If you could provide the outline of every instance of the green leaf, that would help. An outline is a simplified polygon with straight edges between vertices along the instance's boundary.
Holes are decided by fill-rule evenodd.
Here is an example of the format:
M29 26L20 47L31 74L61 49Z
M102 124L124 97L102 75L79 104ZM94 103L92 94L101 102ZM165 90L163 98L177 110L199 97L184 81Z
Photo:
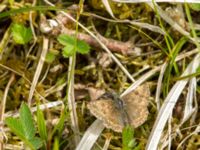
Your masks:
M35 135L36 130L34 124L32 117L32 115L28 106L24 103L23 102L19 111L20 113L20 120L22 124L24 130L25 136L28 139L32 139Z
M62 53L63 57L67 58L71 56L75 53L75 47L72 45L66 45L63 49Z
M7 119L6 117L5 122L7 125L11 130L13 132L21 139L24 140L26 139L22 123L19 121L21 120L11 117L8 118Z
M39 134L42 139L46 141L47 141L47 132L46 125L43 113L37 105L37 122Z
M90 47L86 42L82 41L76 39L75 37L63 34L59 35L57 39L59 42L60 43L66 47L63 48L63 52L62 53L64 57L69 57L73 55L76 51L79 53L83 54L87 54L89 52L90 48Z
M53 150L59 150L59 141L57 137L54 138Z
M31 140L27 139L26 135L25 134L23 126L21 122L21 120L11 117L10 117L5 120L5 121L7 125L11 130L14 134L15 134L28 146L33 150L34 150L34 146L32 145Z
M74 37L64 34L60 34L57 39L58 40L60 44L65 45L63 46L70 45L75 46L76 42L76 39Z
M24 25L20 24L14 23L11 28L11 30L13 37L14 41L18 44L23 44L23 45L29 42L32 38L32 33L31 28L26 28Z
M132 127L128 126L126 126L123 130L122 134L122 138L123 150L132 150L133 147L135 142L134 139L134 131Z
M64 34L60 34L62 35L59 35L57 39L59 42L60 43L65 46L62 50L62 53L63 57L67 58L71 56L75 53L76 43L76 39L70 36Z
M50 52L48 52L46 56L45 60L47 63L51 63L55 60L56 56L54 53Z
M82 54L86 54L89 53L90 47L85 41L78 41L77 44L77 51Z
M40 149L38 148L42 147L43 143L41 139L37 137L34 137L34 138L30 140L31 145L32 144L35 149Z
M13 133L15 133L28 147L33 150L37 149L42 146L42 140L40 138L36 137L35 136L36 131L32 117L32 115L28 106L24 103L22 103L22 104L19 111L20 114L19 119L18 119L11 117L7 118L5 121L6 123Z
M189 3L190 8L194 10L195 11L200 11L200 4L191 3L190 5Z

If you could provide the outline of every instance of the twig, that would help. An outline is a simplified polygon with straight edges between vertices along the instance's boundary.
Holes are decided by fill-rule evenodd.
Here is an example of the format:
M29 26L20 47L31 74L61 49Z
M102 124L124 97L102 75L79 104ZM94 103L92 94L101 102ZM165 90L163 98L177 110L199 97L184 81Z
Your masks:
M0 122L2 122L4 118L4 115L6 103L8 92L11 85L15 78L15 76L12 72L12 74L7 85L5 89L4 95L1 103L0 112ZM1 130L0 139L0 150L2 149L3 150L3 144L4 146L3 138L4 140L3 136L2 132L3 134L3 126L4 125L0 126L0 132Z
M74 22L75 22L83 29L95 39L108 54L114 61L124 73L133 83L135 80L128 71L121 63L111 52L103 42L102 44L102 41L93 33L87 28L79 22L76 21L72 16L67 13L63 12L65 11L60 11L61 13ZM47 0L44 0L44 2L45 2L51 6L55 6Z
M105 44L107 48L114 52L122 53L122 54L126 55L132 51L130 50L133 50L134 46L130 41L126 42L123 42L115 40L108 38L106 38L98 34L97 37L98 38L102 41L101 42ZM82 40L86 42L93 47L97 48L101 48L101 45L91 36L87 34L83 33L78 33L78 36L77 36L79 40ZM71 35L75 35L75 31L74 30L66 29L68 28L63 28L62 33Z
M66 34L70 35L75 36L76 32L75 30L67 28L66 26L70 23L71 23L71 21L68 17L61 13L60 13L55 17L58 25L52 25L53 22L55 22L55 20L46 20L44 17L43 20L41 22L40 28L42 32L50 34L53 36L56 36L61 33L62 34ZM134 45L132 41L123 42L116 40L104 37L99 34L97 34L96 37L109 49L113 52L116 52L121 53L125 55L129 54L134 48ZM102 47L98 41L92 36L85 33L79 33L81 32L77 33L77 38L80 40L82 40L89 44L91 46L97 48L102 48ZM69 15L71 16L72 15L68 14Z

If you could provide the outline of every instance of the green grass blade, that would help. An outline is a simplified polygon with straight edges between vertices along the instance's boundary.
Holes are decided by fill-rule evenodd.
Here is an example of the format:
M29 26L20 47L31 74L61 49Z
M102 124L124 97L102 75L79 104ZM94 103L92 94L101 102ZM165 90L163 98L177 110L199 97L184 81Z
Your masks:
M195 43L198 49L200 50L200 45L197 39L197 35L194 27L194 23L193 23L190 11L189 7L187 3L183 4L185 5L185 10L187 18L189 22L189 24L191 31L192 36L195 38Z
M53 130L52 135L52 136L57 132L60 137L64 128L64 124L67 114L66 113L66 109L64 109L61 114L59 122L57 123Z
M55 137L54 140L53 150L59 150L59 141L57 137Z
M167 33L169 32L165 32L166 34L164 36L165 41L168 49L169 51L170 52L172 48L174 45L174 43L172 37ZM155 12L156 14L160 25L163 30L166 31L166 30L162 22L161 18L157 9L157 7L154 0L153 0L153 4L155 9Z
M163 89L163 93L164 97L168 94L170 81L171 79L171 74L175 61L176 57L184 44L186 43L188 39L186 37L182 37L177 43L170 54L170 58L168 59L170 59L168 64L164 78Z
M122 134L122 138L123 150L132 150L134 145L134 131L132 127L128 126L126 126L123 130Z
M167 50L158 42L155 40L150 36L146 33L142 31L142 30L137 28L132 25L129 25L130 28L131 26L131 28L136 30L140 33L146 37L148 38L146 39L148 39L154 43L157 47L161 49L162 52L168 56L169 55Z
M46 125L43 113L40 109L41 108L37 107L37 122L39 134L41 138L45 141L47 141L47 132Z
M17 9L13 9L5 12L1 12L0 15L0 19L6 17L13 15L14 15L26 12L33 11L46 11L51 10L58 11L67 9L65 8L59 8L50 6L46 7L48 6L37 6L33 7L25 7Z

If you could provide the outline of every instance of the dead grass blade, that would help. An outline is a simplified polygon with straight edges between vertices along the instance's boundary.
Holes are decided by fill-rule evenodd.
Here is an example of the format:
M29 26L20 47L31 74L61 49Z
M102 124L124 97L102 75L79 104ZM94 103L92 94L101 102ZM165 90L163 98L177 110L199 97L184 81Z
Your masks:
M9 90L11 85L15 78L15 76L12 72L12 74L5 89L4 95L2 101L1 100L0 115L0 122L3 122L4 118L4 116L6 105L6 101L8 93ZM4 147L4 143L3 140L4 142L4 137L6 137L3 130L3 126L1 124L0 127L0 149Z
M185 79L177 82L176 83L171 89L164 102L160 110L156 120L154 124L153 128L146 147L147 150L156 150L158 146L161 135L164 128L168 119L169 119L169 116L173 109L179 97L187 83L189 79ZM193 69L196 70L200 63L200 56L198 53L195 58L193 60L188 66L182 75L183 76L193 73L191 68L195 68Z
M155 2L154 4L151 2L148 3L148 4L151 8L155 10L155 6L159 14L162 18L164 20L173 28L179 32L186 37L188 37L192 42L193 40L194 44L197 39L199 41L200 39L199 38L195 39L191 37L190 33L188 32L184 29L176 22L170 17L169 16L166 12L165 14L165 10L164 12Z
M195 77L193 77L190 81L189 83L188 92L187 94L185 107L184 112L183 120L181 121L181 125L182 124L189 119L190 116L194 113L195 109L195 107L193 107L194 102L193 101L195 98L196 88L196 84L197 82Z
M71 124L72 129L75 135L74 136L75 144L77 145L79 143L80 139L79 131L78 120L76 108L76 104L74 94L74 75L75 61L75 57L71 56L69 59L68 76L68 87L67 92L68 108L70 112Z
M200 1L196 0L153 0L156 2L162 2L177 3L200 3ZM139 3L148 2L152 2L152 0L111 0L115 2L126 3Z
M43 104L39 105L39 109L42 110L48 109L60 106L61 104L63 107L63 101L59 100L58 101L50 102ZM4 115L5 118L10 117L14 117L15 118L19 117L19 112L15 113L11 112L9 112L5 114ZM36 112L37 111L37 107L31 107L30 109L32 113ZM1 121L0 123L1 125Z
M76 150L90 150L97 140L104 128L104 126L102 122L102 121L97 119L97 120L94 121L92 125L88 128L77 147L76 146Z
M155 101L157 105L157 110L161 109L160 108L160 97L162 84L163 78L166 68L168 64L166 63L164 63L161 68L161 69L158 80L157 85L156 94Z
M115 18L115 17L110 6L109 1L105 0L102 0L102 2L104 5L109 14L114 18Z
M32 99L35 89L36 86L40 75L42 70L43 65L45 60L46 55L48 51L48 46L49 40L47 38L43 37L43 46L42 51L39 62L37 66L36 72L35 72L33 80L31 86L28 99L28 105L31 106Z
M101 40L93 33L87 28L79 22L78 22L71 16L63 11L60 11L61 13L67 17L72 21L76 23L89 34L98 42L101 46L109 55L115 62L125 74L133 83L135 80L128 71L121 63L111 52ZM46 3L52 6L55 6L47 0L44 0Z

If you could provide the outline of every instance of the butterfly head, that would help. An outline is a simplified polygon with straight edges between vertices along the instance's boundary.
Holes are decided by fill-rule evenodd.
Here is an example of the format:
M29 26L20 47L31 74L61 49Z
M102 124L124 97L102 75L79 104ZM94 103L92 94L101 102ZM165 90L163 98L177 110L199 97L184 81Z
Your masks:
M122 100L119 98L118 94L117 94L114 92L107 92L105 93L97 99L111 100L115 102L114 103L118 106L116 107L120 107L120 108L124 106L122 105L124 105Z
M119 98L119 96L114 92L107 92L105 93L98 98L99 99L107 99L118 100Z

